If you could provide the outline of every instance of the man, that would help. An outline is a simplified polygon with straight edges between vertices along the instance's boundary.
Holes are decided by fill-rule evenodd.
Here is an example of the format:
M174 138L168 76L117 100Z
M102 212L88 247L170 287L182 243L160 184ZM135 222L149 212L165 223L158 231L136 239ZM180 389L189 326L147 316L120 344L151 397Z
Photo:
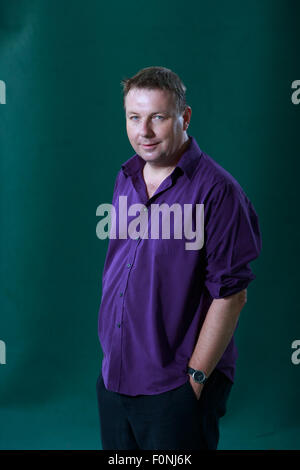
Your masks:
M195 139L187 134L192 109L185 103L185 86L174 72L162 67L148 67L123 83L127 133L129 140L136 154L123 164L116 179L112 204L115 209L116 221L111 225L110 240L103 273L102 298L99 314L99 337L103 352L102 370L97 381L97 392L103 449L178 449L197 450L217 448L219 437L219 418L225 414L228 397L233 383L237 353L233 335L242 309L246 301L247 286L255 277L248 264L257 257L261 249L260 232L256 213L251 203L236 180L210 157L200 150ZM185 226L184 236L178 236L181 227L174 214L174 224L165 209L181 211ZM155 217L160 210L163 214L162 224L167 219L169 232L166 237L166 226L150 233L149 229L158 226ZM138 208L140 212L139 230L127 230ZM189 241L191 233L200 238L196 247ZM201 207L204 207L204 219L201 218ZM128 219L124 219L128 207Z

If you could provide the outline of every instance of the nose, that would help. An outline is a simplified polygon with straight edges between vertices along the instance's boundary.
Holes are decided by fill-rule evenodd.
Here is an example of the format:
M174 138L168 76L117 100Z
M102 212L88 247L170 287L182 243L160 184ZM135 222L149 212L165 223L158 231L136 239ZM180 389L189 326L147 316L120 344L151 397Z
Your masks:
M141 122L141 127L140 131L141 135L145 138L149 138L154 136L155 135L153 130L151 121L150 121L146 119L145 120Z

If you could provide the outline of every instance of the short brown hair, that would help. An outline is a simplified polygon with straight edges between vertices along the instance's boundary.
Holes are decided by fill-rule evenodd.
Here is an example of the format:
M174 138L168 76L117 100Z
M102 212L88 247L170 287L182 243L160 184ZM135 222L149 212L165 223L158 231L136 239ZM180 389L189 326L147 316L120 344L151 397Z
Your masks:
M186 107L186 100L185 93L187 89L177 74L167 68L158 66L152 66L140 70L137 74L130 78L122 80L121 84L123 87L123 103L125 108L125 99L130 89L135 88L157 89L168 90L173 94L178 112L182 114Z

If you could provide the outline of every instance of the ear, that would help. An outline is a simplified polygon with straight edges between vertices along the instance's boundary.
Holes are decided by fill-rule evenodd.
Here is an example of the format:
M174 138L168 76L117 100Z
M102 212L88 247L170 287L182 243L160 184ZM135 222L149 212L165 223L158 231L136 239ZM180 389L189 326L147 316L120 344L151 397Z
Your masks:
M191 107L187 105L183 113L183 130L186 131L189 125L191 117L192 111Z

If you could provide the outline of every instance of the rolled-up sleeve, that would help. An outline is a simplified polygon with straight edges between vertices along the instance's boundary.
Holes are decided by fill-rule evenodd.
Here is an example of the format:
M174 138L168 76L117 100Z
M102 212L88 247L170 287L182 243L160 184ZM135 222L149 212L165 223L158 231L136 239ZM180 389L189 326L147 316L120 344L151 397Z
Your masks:
M245 289L252 280L256 277L248 264L259 256L262 246L261 233L257 214L251 202L239 185L229 182L218 182L205 207L205 242L204 249L206 261L205 284L212 298L222 298L233 294Z

